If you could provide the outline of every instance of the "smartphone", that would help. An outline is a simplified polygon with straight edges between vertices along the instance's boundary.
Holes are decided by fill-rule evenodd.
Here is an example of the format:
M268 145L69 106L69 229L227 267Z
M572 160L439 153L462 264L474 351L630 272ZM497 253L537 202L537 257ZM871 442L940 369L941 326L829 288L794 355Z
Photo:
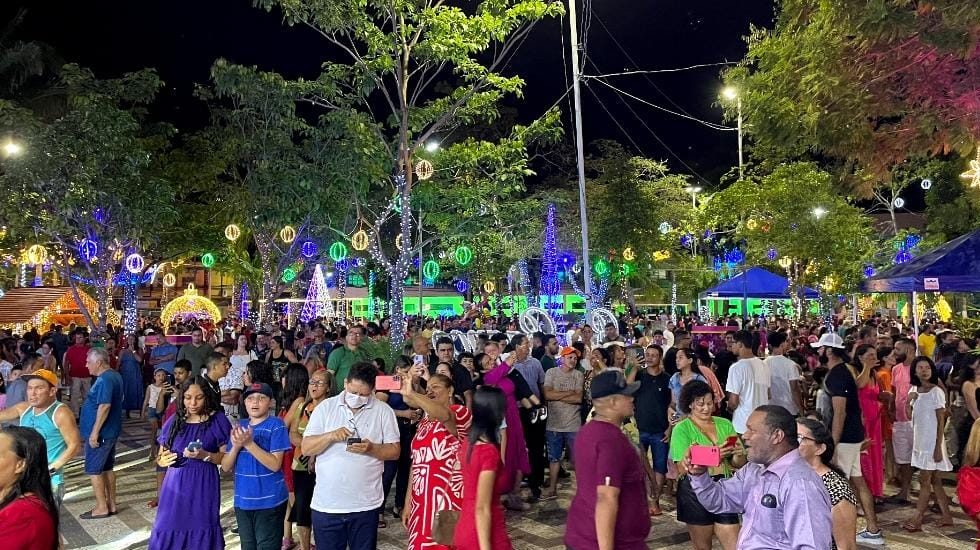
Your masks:
M197 440L198 441L193 441L188 444L186 448L187 451L192 452L198 451L202 448L203 444L201 441Z
M732 435L727 438L725 442L724 447L735 447L739 441L739 437L736 435Z
M720 449L716 446L710 446L694 445L690 448L691 460L692 465L708 467L718 467L721 463Z
M417 354L413 356L413 364L416 365L424 364L425 362L425 358L422 354Z
M362 439L358 437L348 437L346 441L346 446L350 446L353 444L361 443Z
M383 375L376 377L375 390L380 391L386 391L397 390L401 388L401 380L400 376L394 375Z

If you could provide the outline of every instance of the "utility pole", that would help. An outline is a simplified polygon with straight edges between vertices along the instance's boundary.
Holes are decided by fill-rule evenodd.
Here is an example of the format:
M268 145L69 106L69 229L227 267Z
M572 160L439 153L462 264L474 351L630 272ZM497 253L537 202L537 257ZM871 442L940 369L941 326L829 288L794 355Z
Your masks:
M586 309L590 310L589 304L592 299L592 279L589 252L588 221L586 207L586 196L584 162L584 152L580 84L579 52L580 48L577 29L576 0L569 0L570 44L573 82L574 114L575 123L580 214L582 249L582 266L585 292L587 296Z

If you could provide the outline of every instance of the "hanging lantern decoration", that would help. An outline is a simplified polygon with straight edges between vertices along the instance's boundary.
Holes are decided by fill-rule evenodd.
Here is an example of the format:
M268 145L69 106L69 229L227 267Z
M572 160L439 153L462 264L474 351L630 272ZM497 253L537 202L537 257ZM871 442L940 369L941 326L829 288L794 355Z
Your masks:
M865 277L865 278L869 278L873 277L876 273L876 271L873 265L868 264L864 266L863 273Z
M293 282L297 277L297 273L292 267L288 267L282 271L281 279L283 282L288 284Z
M168 273L163 277L162 282L163 286L168 287L174 287L176 284L176 276L172 273Z
M434 174L434 168L431 162L427 160L421 160L415 164L415 173L417 177L420 181L424 181L430 179Z
M145 266L145 260L139 253L133 253L126 257L125 264L126 269L132 274L137 274L142 272Z
M94 240L88 239L84 239L79 243L78 248L79 256L86 261L90 262L97 256L98 250L98 245Z
M93 219L98 223L103 225L106 221L107 217L106 213L104 209L100 207L101 208L96 208L93 212Z
M432 260L427 260L424 264L422 268L422 272L424 277L429 280L433 280L437 279L440 273L440 269L439 265L436 261Z
M630 247L628 247L623 250L623 259L627 261L635 261L636 257L635 251Z
M339 241L335 241L331 246L329 250L329 254L331 259L335 262L339 262L346 258L348 254L348 250L345 244Z
M363 230L359 230L354 233L351 239L351 243L354 250L361 251L366 250L369 244L369 237L367 232Z
M472 250L466 245L457 247L454 253L454 257L457 263L461 266L465 266L471 263L473 255Z
M690 248L694 240L692 234L684 234L680 239L680 243L682 247L686 248Z
M755 219L751 218L746 222L746 227L750 230L754 230L758 227L758 223Z
M901 197L896 197L893 201L894 208L900 208L904 207L905 203L905 200Z
M234 224L230 224L224 229L224 234L227 240L231 241L235 241L241 236L241 231L238 225Z
M975 160L971 160L969 164L970 169L959 176L962 178L968 180L971 187L980 187L980 145L977 146L977 155Z
M403 246L402 241L402 235L398 234L396 237L395 241L395 245L398 250L401 251Z
M7 226L3 225L5 226L0 226L0 240L2 240L6 237L7 233Z
M778 253L776 249L774 248L769 248L767 252L767 259L770 261L774 261L778 257Z
M577 262L573 264L571 269L574 274L580 274L582 269L581 265Z
M318 251L318 247L316 243L310 240L304 241L301 246L301 252L303 256L307 258L311 258L316 255Z
M929 190L931 187L933 182L929 179L923 179L920 184L921 188L924 190Z
M283 227L279 234L281 240L285 243L291 243L295 240L296 236L296 230L292 226L288 225Z
M788 269L792 266L793 262L792 258L787 257L783 257L778 260L778 264L784 269Z
M204 267L208 269L214 266L215 262L215 257L213 253L208 252L201 256L201 262Z
M768 221L764 221L761 226L761 230L765 233L768 233L771 229L771 223Z
M596 274L600 276L604 276L609 274L611 270L608 262L603 259L599 259L596 263L594 267Z
M461 294L466 294L469 290L469 284L465 279L460 279L455 282L455 289Z
M483 286L484 291L488 294L492 293L495 291L496 287L495 282L491 280L486 280Z
M666 221L665 221L660 224L658 228L660 233L665 235L671 231L672 227L670 223Z
M39 244L35 244L28 248L26 254L26 258L29 264L36 265L42 264L46 262L48 258L48 252L44 246Z
M658 250L653 253L653 259L656 261L662 261L666 260L670 258L670 254L669 250Z
M623 263L620 267L619 273L621 277L627 278L636 271L632 264L628 263Z

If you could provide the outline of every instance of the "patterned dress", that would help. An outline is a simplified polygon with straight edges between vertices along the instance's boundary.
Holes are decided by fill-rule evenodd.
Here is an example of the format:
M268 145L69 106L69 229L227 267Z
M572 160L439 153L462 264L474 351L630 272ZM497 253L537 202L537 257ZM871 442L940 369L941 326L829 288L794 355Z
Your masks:
M466 440L472 419L470 411L462 405L451 405L450 410L454 415L458 436L454 436L442 422L433 420L426 416L419 422L416 434L411 445L412 477L410 518L408 524L409 550L449 549L432 541L431 534L434 517L438 510L461 510L463 479L459 453L462 441Z
M856 507L858 506L858 501L848 481L835 471L831 470L821 476L829 497L832 508L842 501L849 502ZM836 541L832 541L832 550L837 550Z

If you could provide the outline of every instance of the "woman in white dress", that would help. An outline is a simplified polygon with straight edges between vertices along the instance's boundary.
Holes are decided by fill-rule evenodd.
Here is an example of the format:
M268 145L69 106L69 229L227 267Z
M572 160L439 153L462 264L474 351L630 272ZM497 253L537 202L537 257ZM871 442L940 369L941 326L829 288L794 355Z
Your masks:
M939 472L951 471L952 467L945 448L944 429L947 414L945 393L939 386L939 372L932 360L920 355L913 360L907 412L912 421L913 433L913 447L911 465L919 470L920 491L917 503L915 515L903 524L903 529L912 532L921 531L921 526L931 498L934 493L942 514L941 518L937 523L939 527L953 525L953 520L949 507L949 499L944 490Z
M230 422L237 422L240 416L240 402L244 384L244 378L247 364L251 361L258 359L257 355L250 348L249 336L242 334L237 337L236 343L237 347L232 353L229 359L230 365L228 374L218 381L221 392L221 400L224 411Z

